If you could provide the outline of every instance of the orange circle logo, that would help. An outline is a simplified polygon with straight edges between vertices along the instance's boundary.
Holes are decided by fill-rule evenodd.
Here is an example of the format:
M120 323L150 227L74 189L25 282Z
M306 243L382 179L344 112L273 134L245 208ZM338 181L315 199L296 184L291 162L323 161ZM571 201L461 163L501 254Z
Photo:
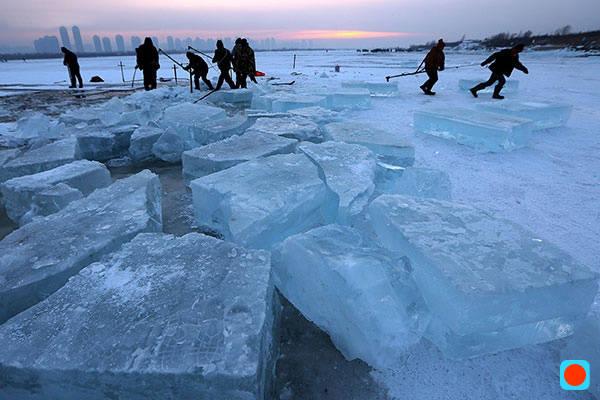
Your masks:
M581 365L575 364L570 364L564 371L564 378L567 383L571 386L576 387L581 385L585 382L587 375L586 371Z

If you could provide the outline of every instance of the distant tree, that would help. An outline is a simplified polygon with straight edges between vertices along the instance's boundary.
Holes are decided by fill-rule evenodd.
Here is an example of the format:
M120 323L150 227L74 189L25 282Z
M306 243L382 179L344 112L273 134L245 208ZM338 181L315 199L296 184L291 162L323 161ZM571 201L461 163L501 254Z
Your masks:
M533 34L534 33L530 30L526 31L522 36L524 38L531 38Z
M555 35L560 36L569 35L567 34L571 33L572 27L569 25L567 25L563 27L558 29L555 31Z

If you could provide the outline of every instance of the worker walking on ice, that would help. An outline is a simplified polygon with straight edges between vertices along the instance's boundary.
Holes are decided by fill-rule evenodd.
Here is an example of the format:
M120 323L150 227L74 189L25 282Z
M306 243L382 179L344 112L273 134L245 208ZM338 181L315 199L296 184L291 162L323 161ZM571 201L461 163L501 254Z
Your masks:
M247 79L249 76L252 81L256 82L255 78L256 70L255 55L253 49L249 45L248 41L244 38L245 39L241 39L240 46L236 51L236 55L235 64L238 71L238 77L237 88L247 88Z
M136 68L139 68L143 73L145 90L152 90L157 88L157 70L160 69L158 49L154 46L151 37L146 37L143 44L136 49L137 61Z
M423 61L425 65L425 70L429 79L424 84L420 86L421 90L427 95L435 95L432 89L435 84L438 80L438 71L443 71L445 67L445 55L443 51L445 47L444 39L440 39L434 47L429 52Z
M200 77L207 86L209 90L214 90L213 86L211 82L207 77L209 70L208 64L199 56L189 51L186 53L189 63L184 69L191 72L193 76L196 90L200 90Z
M80 68L76 54L69 50L65 47L61 47L61 50L64 55L63 65L67 66L69 74L70 80L70 88L76 88L76 79L79 84L79 88L83 88L83 81L82 77L80 73Z
M505 76L509 78L515 68L527 74L528 74L528 69L519 61L519 55L524 49L524 44L519 44L511 48L502 50L493 54L480 65L483 67L491 63L492 63L489 68L491 71L491 75L488 81L481 83L470 89L473 96L477 98L478 96L477 92L491 86L496 82L498 82L496 86L492 97L495 99L504 99L504 96L500 95L502 89L506 82Z
M226 81L232 90L237 87L230 76L230 71L232 68L232 56L230 51L224 47L223 42L219 39L216 43L216 48L212 62L217 64L220 71L220 75L215 90L219 90L222 86L224 81Z

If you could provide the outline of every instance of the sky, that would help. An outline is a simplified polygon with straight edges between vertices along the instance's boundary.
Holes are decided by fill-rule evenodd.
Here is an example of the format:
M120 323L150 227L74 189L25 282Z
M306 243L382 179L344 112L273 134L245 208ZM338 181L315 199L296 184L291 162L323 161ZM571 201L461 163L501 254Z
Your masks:
M442 37L449 41L458 40L464 34L469 38L478 39L500 32L515 32L531 30L535 33L547 33L565 25L571 25L575 31L600 29L600 0L341 0L304 0L300 1L278 0L228 1L194 0L0 0L0 46L30 46L35 38L46 35L58 35L58 26L79 25L86 42L96 33L113 37L117 34L164 37L168 36L212 38L245 36L259 39L271 36L281 40L312 40L324 46L338 47L383 46L404 45L427 42Z

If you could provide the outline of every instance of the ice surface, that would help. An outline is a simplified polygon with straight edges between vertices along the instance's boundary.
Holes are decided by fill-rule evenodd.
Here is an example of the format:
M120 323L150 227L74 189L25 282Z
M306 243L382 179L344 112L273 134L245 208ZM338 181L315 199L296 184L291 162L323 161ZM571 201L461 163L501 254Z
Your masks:
M339 89L327 94L327 103L328 107L335 110L346 109L367 109L371 107L371 102L370 91L367 89Z
M597 276L587 268L578 264L566 253L518 225L492 216L474 208L444 201L396 195L382 195L369 205L369 213L375 230L382 244L389 249L408 256L414 269L413 275L429 308L434 316L428 330L428 337L450 358L464 358L561 338L572 333L575 322L585 316L598 289Z
M0 328L0 372L4 378L2 392L10 398L47 399L104 399L108 397L137 400L148 399L188 399L241 400L270 398L268 387L277 355L273 333L279 308L270 278L270 257L268 252L245 249L210 237L194 233L179 237L156 233L139 235L112 256L85 268L49 298L14 318Z
M149 127L142 127L134 131L131 137L129 152L130 157L137 162L147 160L153 158L153 145L161 136L164 132L164 130L160 128L148 126Z
M380 161L391 164L401 166L411 166L414 162L415 149L408 140L396 133L383 130L368 124L351 121L346 122L337 122L329 124L324 127L325 137L328 140L357 144L364 146L368 148L375 153Z
M298 116L309 119L318 124L321 125L341 120L340 113L320 107L307 107L305 108L298 108L290 111L290 115Z
M513 116L532 120L535 124L535 129L544 129L561 127L565 125L569 119L572 111L572 106L565 104L544 102L542 101L508 101L504 102L488 102L477 105L478 107L486 111Z
M0 170L0 183L15 177L33 174L73 162L75 160L80 158L77 149L77 141L74 137L57 141L29 151L12 160L5 163Z
M52 120L47 116L38 112L31 112L22 117L17 121L16 128L14 135L19 138L29 139L42 137L43 138L53 138L55 139L61 137L65 127L64 125Z
M168 128L152 146L152 153L158 158L164 161L175 163L181 161L181 155L185 150L187 146L183 139L175 130Z
M296 140L270 134L258 132L250 132L240 136L233 136L230 138L201 147L184 152L182 157L183 167L183 173L186 180L191 180L229 168L240 163L259 158L279 154L290 153L294 152L297 141Z
M287 112L291 110L302 108L311 107L327 107L327 99L325 96L307 95L294 95L286 98L278 99L273 101L271 107L271 112Z
M256 131L270 134L277 135L302 141L319 142L323 139L321 130L317 124L305 118L295 116L293 117L259 118L256 121L249 131Z
M357 230L336 225L330 225L292 236L276 248L273 255L273 273L275 284L285 297L289 300L309 319L330 335L335 345L348 360L359 358L376 368L381 368L397 366L404 351L419 340L425 329L429 318L423 302L412 280L409 264L364 240Z
M226 117L225 111L220 108L202 104L186 103L176 105L166 108L162 117L159 123L165 129L169 128L173 129L184 138L192 136L194 132L200 129L209 122L215 120L222 119Z
M194 180L191 184L195 214L198 225L207 227L220 233L225 239L256 248L269 248L286 237L333 221L336 217L337 203L336 196L329 191L319 176L317 169L306 156L298 154L272 156L249 161L219 172Z
M80 191L85 197L95 190L110 185L112 181L109 170L102 164L94 161L79 160L53 169L30 175L14 178L2 183L0 187L4 201L7 214L12 220L18 223L24 215L32 210L33 199L36 194L48 189L57 184L62 183Z
M447 107L434 109L415 111L414 116L414 127L417 131L447 139L485 151L494 152L507 151L526 146L531 137L534 124L531 120L505 115L462 108Z
M251 108L254 109L265 110L270 112L272 109L273 102L280 100L286 100L293 96L289 93L285 92L276 92L270 93L260 95L254 94L251 104Z
M250 104L252 102L253 94L251 90L245 89L238 89L236 90L221 90L210 95L207 100L213 103L222 103L241 104L246 103Z
M31 222L33 218L40 216L47 216L57 212L64 208L70 203L76 200L83 198L84 194L79 190L72 187L64 183L59 183L34 194L32 200L31 208L26 214L21 217L20 222L21 224L25 224Z
M600 381L597 377L598 366L600 366L600 315L597 311L590 314L582 324L578 326L574 335L567 339L567 346L561 351L561 360L585 360L589 362L591 371L590 388L587 390L592 393L597 399L600 398Z
M458 83L460 89L466 91L472 88L478 84L487 81L489 77L483 77L480 79L460 79ZM513 93L518 91L519 85L519 81L514 79L507 79L506 83L502 91L502 92L507 93ZM481 91L480 93L491 93L494 89L496 85L495 84Z
M1 167L6 163L18 157L22 152L20 149L7 149L3 150L0 150L0 167Z
M342 88L359 89L367 89L372 96L390 96L398 94L398 84L394 82L389 83L381 82L350 81L346 81L342 82Z
M123 149L118 147L115 135L107 131L98 131L94 132L88 132L77 137L77 142L79 153L81 157L89 160L104 161L118 157L122 154Z
M0 323L42 300L63 286L67 280L81 269L105 254L112 252L141 232L162 230L160 181L157 176L146 170L128 178L119 180L108 187L97 190L85 198L71 203L64 209L47 217L39 218L15 231L0 241Z
M431 198L443 200L451 200L451 183L448 174L442 171L426 168L413 168L412 167L404 170L400 178L396 181L394 186L389 193L401 194L411 196L426 198Z
M348 223L350 218L361 213L368 202L375 189L376 160L375 156L368 148L358 145L330 141L320 144L304 143L299 146L299 150L308 156L318 167L327 185L339 197L338 222L343 223Z

